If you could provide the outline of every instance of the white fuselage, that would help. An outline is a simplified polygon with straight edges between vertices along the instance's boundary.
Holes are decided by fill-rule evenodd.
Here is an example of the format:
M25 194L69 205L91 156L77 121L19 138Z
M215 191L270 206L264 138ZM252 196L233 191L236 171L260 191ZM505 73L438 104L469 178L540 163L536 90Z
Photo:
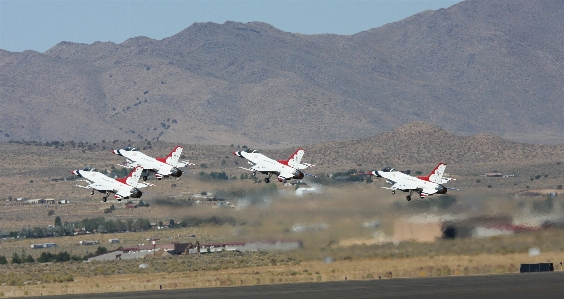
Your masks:
M260 153L256 152L239 151L232 153L240 157L247 159L252 166L247 170L256 171L269 175L274 174L278 175L278 179L282 181L295 178L303 178L303 174L297 169L281 163L266 156Z
M166 175L170 174L172 169L174 166L159 161L152 157L146 155L138 151L119 151L123 156L132 161L132 164L142 166L145 170L149 170Z
M130 197L133 191L137 191L139 190L134 190L136 186L132 186L121 182L111 178L99 172L93 171L76 170L77 171L72 172L82 177L89 182L89 186L83 186L84 188L96 190L102 192L108 192L115 193L117 198Z
M291 174L286 176L286 178L291 178L296 169L286 165L282 164L277 161L266 156L260 153L250 153L242 152L241 155L255 165L251 168L258 171L263 172L271 172L281 174Z
M419 193L422 197L425 196L434 194L438 192L442 194L446 193L446 188L438 183L432 182L414 177L398 171L374 171L373 173L377 175L386 179L388 183L392 184L392 187L381 187L384 188L394 190L398 190L406 192L415 192Z

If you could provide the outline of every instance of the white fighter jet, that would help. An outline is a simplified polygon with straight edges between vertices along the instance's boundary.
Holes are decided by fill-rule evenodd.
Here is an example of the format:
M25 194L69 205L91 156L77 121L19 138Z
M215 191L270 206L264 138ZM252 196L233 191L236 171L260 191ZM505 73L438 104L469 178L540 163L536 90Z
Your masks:
M154 173L155 177L159 180L164 177L180 177L183 172L178 168L190 165L195 165L187 161L178 162L184 147L176 146L166 157L160 158L154 158L146 155L134 148L128 147L122 149L112 150L112 153L122 156L126 158L125 164L117 164L120 166L128 168L133 168L137 166L142 166L144 170L142 174L142 178L145 182L149 174Z
M258 172L269 176L263 180L265 183L269 183L271 175L277 175L277 179L282 182L291 179L303 179L305 175L310 176L315 176L300 171L308 167L313 167L314 165L306 163L302 163L301 160L304 154L304 149L299 148L286 160L274 160L252 149L248 149L244 151L237 151L232 153L235 155L247 159L249 164L253 166L247 168L239 167L246 170L252 171L254 176Z
M119 201L124 198L126 199L130 197L135 198L139 198L142 196L142 192L137 188L143 188L152 184L138 182L144 168L137 166L124 178L118 178L114 179L107 176L102 173L98 172L93 169L89 170L72 170L71 173L85 179L81 180L89 184L85 186L81 185L75 185L85 189L91 189L91 195L94 195L94 191L98 191L105 194L102 201L106 202L109 195L113 193L115 198Z
M389 167L387 167L379 171L373 171L368 173L377 177L381 177L385 178L387 183L392 184L392 187L382 187L382 188L391 190L394 195L396 190L410 193L406 197L407 201L411 201L411 196L414 192L418 193L421 198L434 194L446 194L448 189L453 190L459 190L452 188L448 188L442 185L455 179L443 177L444 172L446 167L446 163L439 163L429 175L425 176L420 176L414 177Z

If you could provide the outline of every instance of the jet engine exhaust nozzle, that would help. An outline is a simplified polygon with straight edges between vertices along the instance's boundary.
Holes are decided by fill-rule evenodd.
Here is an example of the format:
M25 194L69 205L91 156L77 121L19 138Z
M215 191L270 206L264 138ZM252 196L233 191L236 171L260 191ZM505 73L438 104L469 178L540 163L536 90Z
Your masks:
M137 188L133 188L131 192L131 197L134 198L140 198L142 196L142 192L138 189Z
M179 169L175 167L173 169L172 167L171 174L169 174L173 177L180 177L182 175L182 171Z

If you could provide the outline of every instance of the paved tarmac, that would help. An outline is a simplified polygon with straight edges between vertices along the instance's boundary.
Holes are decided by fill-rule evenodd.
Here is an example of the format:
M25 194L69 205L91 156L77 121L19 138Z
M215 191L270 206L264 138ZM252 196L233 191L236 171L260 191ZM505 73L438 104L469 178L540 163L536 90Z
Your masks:
M564 272L553 272L492 275L459 276L424 278L400 278L364 281L350 281L315 283L283 284L242 287L227 287L192 289L161 290L138 292L93 294L60 296L45 296L36 298L116 298L124 299L207 298L211 299L224 298L270 298L361 298L403 298L432 299L453 298L459 299L474 298L510 298L514 299L535 298L564 298Z

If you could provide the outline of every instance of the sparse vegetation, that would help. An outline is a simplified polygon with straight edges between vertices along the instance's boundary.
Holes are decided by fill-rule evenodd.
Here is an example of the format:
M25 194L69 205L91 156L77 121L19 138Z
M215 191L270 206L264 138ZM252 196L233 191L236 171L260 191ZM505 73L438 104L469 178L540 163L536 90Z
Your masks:
M352 171L360 164L367 169L379 169L390 164L398 169L432 169L434 162L426 164L408 163L402 164L403 158L390 158L376 162L374 154L362 160L364 154L349 150L342 161L325 162L335 158L341 147L327 146L337 151L326 151L321 147L309 146L304 161L319 165L313 169L319 178L306 178L309 184L321 183L325 193L294 197L295 187L287 187L277 183L253 184L251 180L200 179L187 171L181 178L163 182L154 181L156 186L145 189L142 202L151 206L140 209L125 209L126 202L101 203L99 193L92 196L85 190L74 188L76 182L63 180L69 169L78 169L87 166L112 172L124 169L114 166L119 160L108 159L108 153L95 143L73 142L79 148L73 149L69 142L61 142L56 152L54 146L30 146L14 143L0 145L0 157L13 164L2 174L4 181L12 187L3 193L14 199L23 195L32 198L44 197L46 191L77 204L29 207L23 206L0 215L4 219L3 235L7 237L27 236L23 238L4 241L0 253L10 258L15 251L22 263L12 265L7 258L8 267L63 266L85 265L72 261L43 265L38 265L43 250L34 249L22 257L19 248L28 248L35 236L43 235L58 244L58 250L83 258L86 248L73 245L82 239L107 240L113 232L131 231L117 236L124 247L145 242L142 237L154 235L163 239L180 236L176 241L187 242L201 241L246 240L273 238L303 239L304 249L282 254L301 263L288 266L288 273L295 272L294 278L301 279L317 271L322 281L340 273L341 269L349 267L339 266L334 274L317 267L306 272L292 267L313 263L329 256L338 264L347 256L351 258L347 263L400 260L425 258L425 254L433 254L436 260L450 250L473 256L484 253L494 255L526 252L531 236L521 235L508 238L476 240L469 247L464 239L456 239L451 243L440 241L427 244L401 242L395 246L388 244L339 247L340 241L350 237L371 240L375 229L360 228L362 221L376 218L383 221L379 229L384 236L392 235L390 219L396 219L405 213L419 213L452 212L466 205L487 202L485 209L494 213L507 213L529 207L538 214L548 210L550 205L543 200L531 200L523 204L513 196L508 200L482 198L488 185L495 186L496 195L520 191L525 184L529 184L531 193L545 186L561 185L562 173L549 158L531 159L527 163L511 161L494 166L489 161L481 165L449 163L447 171L458 180L447 184L462 190L415 200L408 203L403 196L392 196L389 191L380 189L386 183L374 177L374 183L344 182L333 185L326 174L337 173L336 164ZM244 178L251 173L238 169L236 158L225 154L234 151L228 147L212 146L190 146L190 151L184 151L185 158L206 165L208 172L225 173L226 178ZM489 267L450 267L448 271L437 265L432 267L422 266L421 270L393 271L399 275L418 275L421 271L427 275L461 273L480 273ZM296 222L311 223L330 222L330 228L324 231L297 233L291 229ZM484 173L484 169L496 169L503 173L519 173L517 177L501 178L479 177L480 183L477 187L477 176ZM214 200L196 202L197 195L212 198L222 198L232 202L237 209L216 208ZM174 145L159 141L151 141L153 148L149 154L159 156L170 151ZM34 180L34 185L18 182L10 178L18 175L11 166L31 174L28 178ZM58 237L86 227L90 231L107 232L107 234L90 234L86 237L74 236ZM292 150L260 151L274 158L288 157ZM137 147L146 146L146 140L137 145L127 141L116 141L111 148L120 148L130 145ZM100 163L89 165L80 150L89 144L94 149L88 153L91 160ZM171 223L170 228L155 230L150 228L149 219L154 222ZM126 263L113 261L114 274L127 273L124 269ZM54 221L53 217L48 217L48 210L53 210L62 225L47 229ZM163 267L151 261L148 272L163 273ZM27 165L28 157L36 154L39 149L41 156L33 165ZM540 245L544 253L556 250L554 246ZM363 277L378 277L378 272L364 272ZM24 263L29 254L37 263ZM65 280L51 274L51 282ZM101 218L105 209L110 209L114 205L112 212ZM69 277L75 280L82 276L69 272ZM170 197L172 181L175 185L174 197ZM127 204L138 205L142 201L130 200ZM560 198L554 198L554 205L562 205ZM209 271L225 271L205 268L200 274ZM414 157L425 159L426 152ZM56 182L45 177L63 178ZM103 278L92 268L98 280ZM93 247L88 250L91 255L97 249ZM534 179L541 172L541 179ZM109 250L116 249L103 245Z

